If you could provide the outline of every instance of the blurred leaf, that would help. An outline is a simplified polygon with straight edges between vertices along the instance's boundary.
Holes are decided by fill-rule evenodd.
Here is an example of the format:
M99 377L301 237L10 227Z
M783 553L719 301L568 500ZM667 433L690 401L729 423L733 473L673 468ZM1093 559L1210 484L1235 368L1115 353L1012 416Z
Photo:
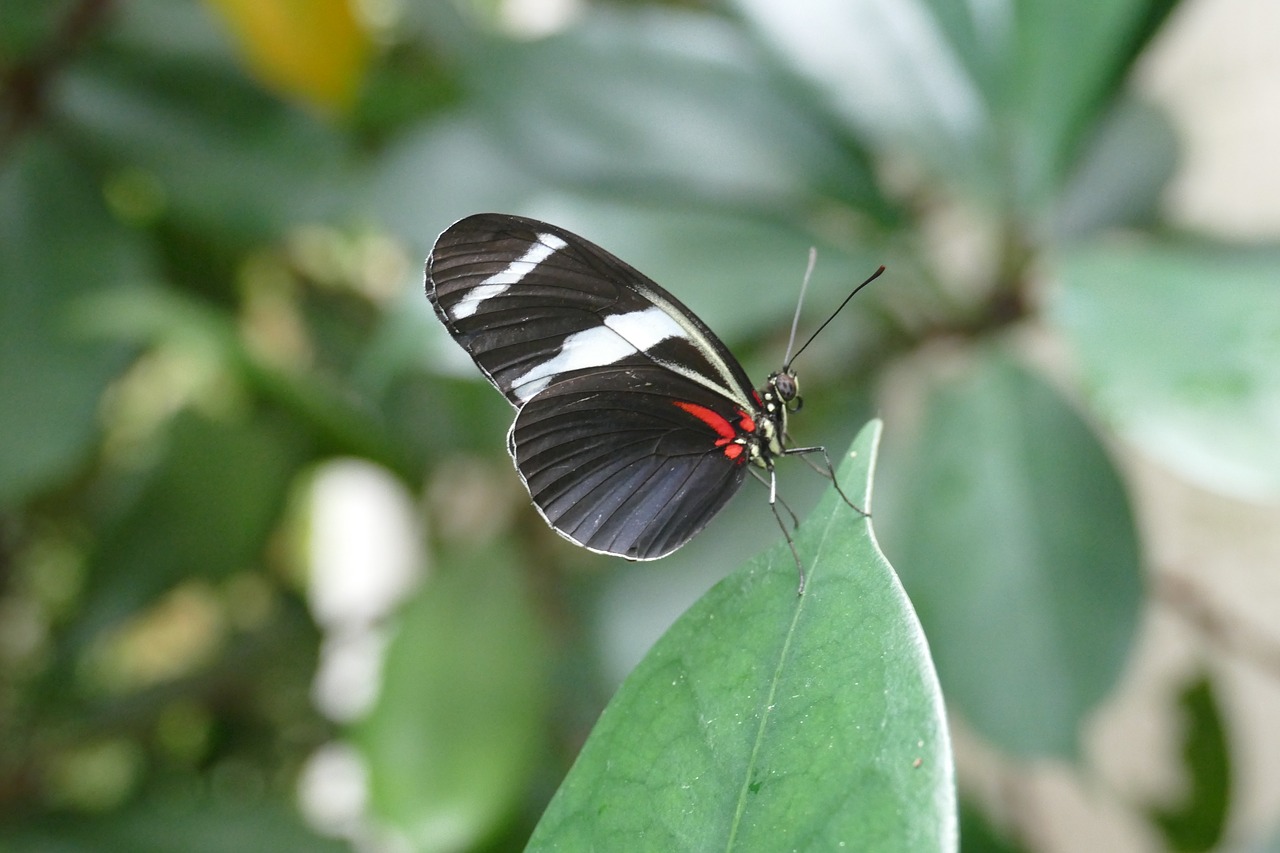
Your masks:
M961 848L962 853L1020 853L1023 849L1004 838L991 826L979 809L965 799L961 799L959 817Z
M46 138L31 137L12 151L0 174L0 401L0 505L13 505L68 476L86 457L98 434L97 412L101 391L126 365L130 348L86 338L73 322L73 305L86 294L137 283L151 274L137 236L111 219L102 202L95 177Z
M212 28L203 4L166 4L163 30L127 3L102 47L65 71L55 92L55 109L68 134L121 171L130 171L156 183L159 212L199 226L204 232L253 240L272 237L292 223L336 216L351 198L348 144L334 127L261 91L238 69L232 56L219 54L206 41Z
M1273 828L1270 835L1248 842L1236 845L1230 849L1235 853L1280 853L1280 828Z
M990 111L977 84L931 13L919 0L900 2L805 0L783 4L767 0L736 0L735 5L768 43L822 94L833 110L878 150L921 159L943 175L982 181L993 178L996 166L990 159Z
M251 564L257 558L280 513L293 472L303 462L309 449L299 443L297 435L267 420L231 423L209 420L189 412L179 416L171 426L164 455L154 469L146 474L136 495L120 515L108 521L88 567L87 605L79 631L85 637L131 613L179 580L196 577L222 578Z
M909 0L905 2L804 0L783 5L764 0L737 0L736 5L783 56L824 94L835 110L881 151L918 157L943 178L966 183L991 201L1033 210L1048 201L1074 162L1075 146L1114 96L1124 71L1173 4L1172 0L1122 0L1113 3L1065 4L1052 0L1032 0L1015 4L965 4L947 0Z
M624 13L596 11L581 24L556 37L532 43L495 44L463 66L463 84L473 91L473 106L488 124L491 138L504 141L513 157L556 186L625 194L632 199L680 200L796 210L819 199L832 199L870 214L885 213L865 158L855 145L766 69L753 45L730 23L713 16L654 9Z
M1132 442L1166 466L1212 490L1250 500L1275 500L1280 490L1280 354L1280 316L1277 285L1280 280L1280 246L1237 247L1183 243L1114 243L1080 246L1060 258L1061 288L1056 292L1048 314L1072 341L1092 401Z
M1222 839L1229 811L1232 788L1229 746L1221 714L1212 684L1207 677L1202 676L1188 684L1182 691L1179 702L1184 720L1183 762L1190 779L1189 792L1179 805L1171 809L1155 809L1152 814L1156 824L1162 828L1171 850L1189 853L1215 849Z
M31 54L50 40L70 7L74 5L73 0L6 0L0 25L0 73L6 72L14 64L31 58Z
M392 385L379 403L392 438L404 452L412 453L411 459L437 463L451 455L469 453L501 459L504 466L510 463L504 451L506 435L513 417L511 406L485 381L444 380L413 377Z
M230 27L258 77L269 86L327 109L346 110L354 100L365 72L371 45L351 0L206 0L209 6L221 14Z
M1112 687L1128 657L1142 599L1138 546L1131 509L1118 474L1095 434L1051 387L993 348L982 348L946 379L938 379L928 391L920 428L889 445L878 525L930 636L942 684L952 708L1002 748L1025 755L1075 754L1080 721Z
M813 217L824 232L863 240L861 232L898 217L879 194L863 152L825 116L809 108L788 83L762 67L758 51L726 22L707 16L651 10L643 13L593 13L586 23L556 37L529 44L487 43L456 70L467 99L453 112L411 131L388 152L369 185L368 202L388 226L425 254L438 233L464 215L487 210L545 215L567 197L570 204L628 210L642 202L654 218L752 220L771 218L794 230L797 219ZM809 234L794 267L803 270L804 251L816 238Z
M152 797L122 810L96 817L58 816L55 820L11 831L0 824L0 852L92 853L109 850L133 853L244 853L248 851L271 851L275 853L339 853L349 846L311 834L287 805L264 798L229 794L202 797L172 794Z
M418 463L410 462L386 434L378 414L370 411L372 404L334 378L315 371L282 368L261 357L245 340L233 317L186 293L165 288L145 287L118 290L100 298L86 299L76 313L78 323L97 336L146 344L165 344L192 355L196 360L213 362L265 401L269 401L295 418L294 426L303 428L292 443L315 442L317 452L362 455L392 469L407 479L417 475Z
M605 711L530 842L530 850L626 849L631 850L783 849L920 850L955 849L955 810L952 763L942 706L924 638L892 569L879 553L867 523L829 492L817 511L799 529L796 542L809 573L808 589L797 597L795 567L789 550L781 543L716 586L669 630L624 684ZM880 428L875 421L861 432L840 472L847 491L869 504L871 471Z
M487 211L516 212L524 201L548 188L516 160L473 114L466 114L409 128L381 154L364 188L364 203L385 229L403 239L415 258L425 259L438 235L451 223L471 213Z
M883 260L881 246L866 247L879 219L893 220L874 186L862 152L773 73L762 69L756 50L721 19L662 11L593 14L583 26L535 44L492 44L458 72L471 97L455 114L412 131L392 150L369 187L368 202L386 224L425 256L435 238L451 221L482 210L500 210L539 217L580 232L632 263L689 302L727 339L786 327L779 320L792 312L809 246L822 250L810 304L841 294Z
M1117 96L1121 83L1141 44L1150 37L1177 0L1116 0L1106 3L1062 3L1057 0L1025 0L1021 3L994 7L1008 16L975 28L991 46L983 88L990 103L995 104L1001 152L1007 160L1006 179L1010 181L1020 210L1033 211L1050 201L1076 160L1078 145Z
M1168 116L1156 106L1133 99L1120 101L1099 124L1085 146L1054 213L1054 235L1059 241L1075 238L1120 226L1149 226L1158 221L1165 190L1177 167L1179 142Z
M369 768L372 813L410 839L414 849L428 851L467 850L494 832L520 801L542 750L550 673L547 640L528 599L528 594L507 553L473 551L448 555L432 568L432 576L402 613L384 664L382 687L376 707L352 732Z

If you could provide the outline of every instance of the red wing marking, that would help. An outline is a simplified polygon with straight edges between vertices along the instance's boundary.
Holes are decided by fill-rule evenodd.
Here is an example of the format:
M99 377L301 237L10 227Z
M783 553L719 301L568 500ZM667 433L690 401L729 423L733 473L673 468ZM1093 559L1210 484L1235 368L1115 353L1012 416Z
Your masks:
M737 460L745 450L739 438L740 435L750 434L756 430L754 420L745 412L739 411L738 427L742 432L738 432L730 421L715 411L695 403L677 400L673 401L674 405L708 425L720 436L715 442L715 447L722 447L725 455L729 460Z
M728 420L713 410L695 403L677 400L673 401L675 405L708 425L726 442L735 438L737 434L734 428Z

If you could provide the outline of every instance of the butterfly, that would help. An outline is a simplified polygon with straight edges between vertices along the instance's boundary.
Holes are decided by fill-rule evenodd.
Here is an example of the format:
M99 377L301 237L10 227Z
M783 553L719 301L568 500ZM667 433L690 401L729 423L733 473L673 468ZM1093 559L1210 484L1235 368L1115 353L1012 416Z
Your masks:
M824 447L788 447L787 418L802 406L791 354L758 390L728 348L698 316L656 283L602 248L558 226L512 215L483 213L456 221L439 236L426 263L426 294L442 324L516 410L506 446L539 514L562 536L590 550L635 560L652 560L671 554L700 532L738 490L749 471L768 480L770 504L796 559L803 591L805 571L777 508L775 460L784 456L823 454L827 474L836 482ZM841 304L881 274L882 266Z

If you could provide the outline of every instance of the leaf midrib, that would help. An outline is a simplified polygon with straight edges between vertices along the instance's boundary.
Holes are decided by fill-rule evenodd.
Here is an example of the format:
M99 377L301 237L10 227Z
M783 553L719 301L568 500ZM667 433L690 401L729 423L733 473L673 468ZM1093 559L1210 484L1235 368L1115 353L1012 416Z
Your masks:
M804 606L804 596L800 595L796 606L772 677L749 760L745 771L726 846L726 851L733 850L737 834L746 805L750 785L757 762L757 758L764 739L764 734L774 708L774 700L783 669L788 659L791 643L796 631L798 620Z
M807 595L797 595L797 601L771 681L753 746L744 775L725 848L726 853L733 850L746 806L750 785L764 739L764 734L774 708L774 701L783 670L787 663L800 616L803 611ZM813 550L815 556L813 569L810 573L810 589L822 562L820 558L836 518L842 514L837 506L827 520L817 545Z

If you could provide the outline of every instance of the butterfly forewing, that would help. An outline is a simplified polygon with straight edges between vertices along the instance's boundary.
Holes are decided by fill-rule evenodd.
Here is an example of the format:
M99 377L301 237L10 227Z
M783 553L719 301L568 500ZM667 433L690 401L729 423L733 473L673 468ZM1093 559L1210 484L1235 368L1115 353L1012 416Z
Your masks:
M613 255L570 232L545 223L502 214L478 214L455 223L439 237L427 265L428 294L440 319L496 387L516 406L524 404L563 375L581 369L617 364L637 355L726 395L744 406L750 405L751 384L736 359L701 320L655 283Z

